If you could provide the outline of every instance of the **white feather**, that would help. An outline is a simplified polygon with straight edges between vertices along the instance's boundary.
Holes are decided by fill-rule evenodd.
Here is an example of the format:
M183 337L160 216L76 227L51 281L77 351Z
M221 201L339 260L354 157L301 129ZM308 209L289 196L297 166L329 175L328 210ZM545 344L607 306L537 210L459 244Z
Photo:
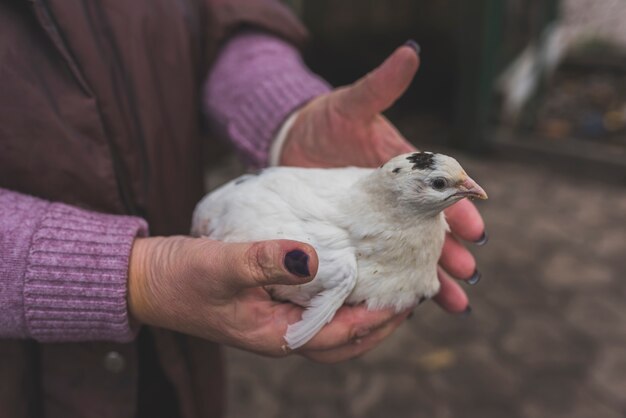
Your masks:
M246 175L232 181L205 197L195 209L192 226L192 234L230 242L238 242L277 239L290 239L309 243L316 249L319 259L318 273L310 283L297 286L276 285L267 288L274 298L293 302L307 308L300 321L289 326L285 339L289 347L294 349L305 344L330 320L344 303L357 304L365 301L369 309L393 308L398 311L414 306L419 299L432 297L439 289L436 268L447 226L441 210L453 202L443 198L425 186L431 177L439 175L463 177L465 173L452 158L436 154L437 167L417 171L406 155L397 157L379 169L348 168L332 169L310 169L279 167L267 169L256 175Z

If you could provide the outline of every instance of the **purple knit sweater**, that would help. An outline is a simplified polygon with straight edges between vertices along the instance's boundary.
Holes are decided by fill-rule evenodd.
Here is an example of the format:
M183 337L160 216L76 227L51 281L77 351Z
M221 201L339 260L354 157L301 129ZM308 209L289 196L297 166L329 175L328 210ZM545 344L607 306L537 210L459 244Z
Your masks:
M148 227L143 219L92 212L59 203L50 202L0 188L0 338L33 338L42 342L99 341L127 342L136 334L130 325L126 297L128 264L134 237L147 235ZM310 99L329 90L329 86L305 67L297 51L289 45L269 35L249 32L236 36L225 45L204 87L205 111L212 124L229 138L245 159L255 166L265 166L272 139L280 125L290 113Z

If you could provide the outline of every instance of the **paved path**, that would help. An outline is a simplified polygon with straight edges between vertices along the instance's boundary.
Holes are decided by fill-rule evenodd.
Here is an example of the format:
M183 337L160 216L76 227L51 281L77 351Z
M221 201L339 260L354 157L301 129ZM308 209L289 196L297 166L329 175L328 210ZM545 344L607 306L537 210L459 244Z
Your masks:
M488 192L491 199L481 206L491 237L488 246L474 249L484 278L477 286L468 289L474 310L471 319L445 315L432 302L421 306L413 318L380 347L363 358L335 366L318 365L297 357L280 360L266 359L235 350L228 350L230 385L230 417L324 417L541 418L618 418L626 415L626 189L575 179L564 178L546 169L528 169L516 164L474 160L460 156L460 161Z
M585 39L600 39L607 40L626 47L626 3L622 0L564 0L561 7L562 13L562 19L566 29L572 37Z

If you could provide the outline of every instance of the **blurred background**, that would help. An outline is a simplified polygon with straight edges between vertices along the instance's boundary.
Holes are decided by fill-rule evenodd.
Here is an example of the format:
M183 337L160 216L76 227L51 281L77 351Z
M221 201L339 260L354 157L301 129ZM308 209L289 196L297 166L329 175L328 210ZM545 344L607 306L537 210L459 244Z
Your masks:
M308 65L335 85L350 83L377 65L396 47L412 37L422 46L422 64L414 84L387 115L418 148L453 154L491 196L480 206L491 240L484 248L472 247L484 279L476 286L467 288L474 313L466 318L445 314L432 303L421 305L413 317L379 348L360 359L338 365L318 365L297 357L280 360L267 359L235 350L227 350L230 417L523 417L616 418L626 416L626 85L626 1L622 0L479 0L475 1L357 0L288 0L310 29L313 40L305 54ZM244 171L232 156L227 156L207 176L208 187L214 187Z

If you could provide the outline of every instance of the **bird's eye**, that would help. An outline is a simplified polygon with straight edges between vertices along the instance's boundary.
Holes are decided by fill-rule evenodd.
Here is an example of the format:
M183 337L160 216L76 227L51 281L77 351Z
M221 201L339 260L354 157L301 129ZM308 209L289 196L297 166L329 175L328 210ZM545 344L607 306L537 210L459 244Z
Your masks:
M432 182L431 184L434 189L437 190L441 190L445 188L447 184L446 180L443 178L435 178Z

